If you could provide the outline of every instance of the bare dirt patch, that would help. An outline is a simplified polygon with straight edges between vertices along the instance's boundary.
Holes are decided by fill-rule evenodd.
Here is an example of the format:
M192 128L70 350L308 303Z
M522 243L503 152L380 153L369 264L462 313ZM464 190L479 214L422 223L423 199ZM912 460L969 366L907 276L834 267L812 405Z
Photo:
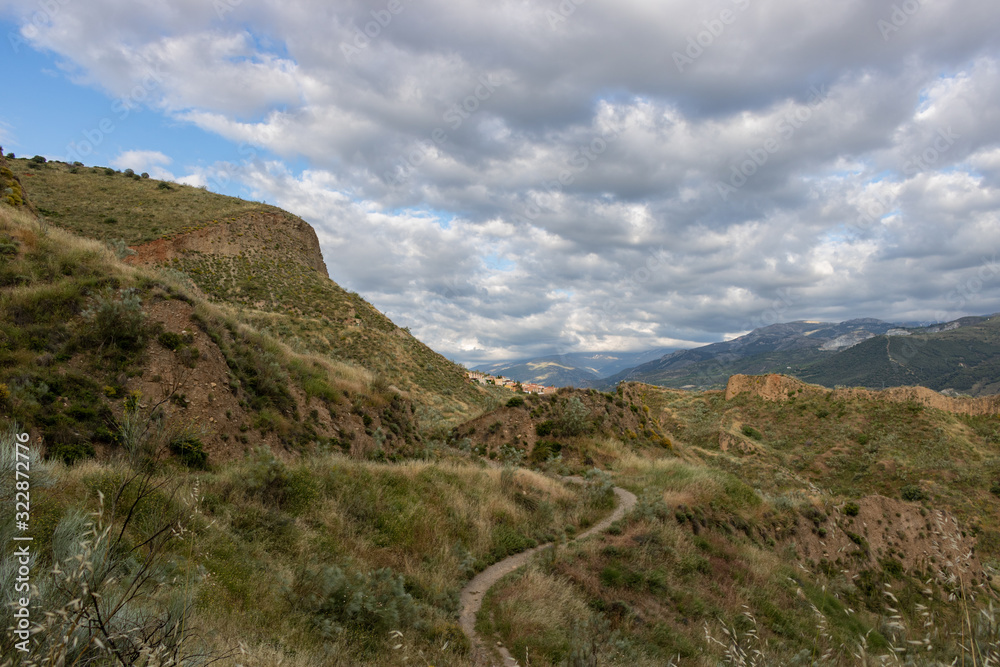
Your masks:
M901 501L878 495L871 495L852 501L857 507L850 507L850 502L829 509L828 518L815 524L805 519L800 519L794 542L800 556L818 563L824 559L840 569L855 573L889 559L898 561L907 572L932 572L941 578L960 577L967 585L987 581L986 574L975 552L975 538L963 532L955 517L941 510L928 510L915 503ZM858 514L850 516L855 508Z

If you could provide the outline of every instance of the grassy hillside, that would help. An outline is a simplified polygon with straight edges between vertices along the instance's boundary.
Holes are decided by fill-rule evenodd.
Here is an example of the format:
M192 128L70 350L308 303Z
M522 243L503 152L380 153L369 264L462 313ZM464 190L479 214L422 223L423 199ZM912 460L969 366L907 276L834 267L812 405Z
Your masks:
M831 390L785 377L731 378L727 391L685 392L631 382L608 392L567 389L546 397L485 393L362 300L326 279L308 228L292 215L259 207L185 221L176 234L139 245L127 264L124 244L84 238L71 231L73 220L35 219L29 206L0 204L0 500L13 509L17 491L32 494L27 530L17 525L13 510L0 514L0 543L29 534L31 543L33 654L21 655L10 632L0 636L0 665L56 664L195 665L470 665L474 659L457 623L460 589L478 570L543 542L556 544L487 592L477 629L530 665L720 665L990 664L1000 659L1000 621L993 612L1000 566L1000 419L992 399L946 399L930 392ZM614 483L639 495L639 505L602 535L570 541L611 509ZM969 367L984 364L974 343L985 333L940 332ZM14 441L29 433L30 483L17 479ZM11 602L17 575L6 550L0 566L1 603ZM23 169L69 179L66 164ZM886 359L899 366L907 352L892 337ZM0 627L14 627L14 607L1 604ZM143 187L143 180L99 173L91 175ZM52 212L56 196L32 204ZM586 474L582 484L561 475Z
M256 203L222 196L191 186L142 177L99 166L75 166L60 162L39 163L28 159L6 160L13 173L19 177L28 196L40 213L51 222L85 237L106 241L118 238L123 239L127 245L134 245L191 231L202 225L250 210L263 208L281 210Z
M274 207L219 195L197 188L104 169L19 159L10 161L10 169L24 182L24 190L48 224L116 245L124 257L127 245L139 252L128 260L181 272L180 280L188 279L212 302L240 307L241 319L306 354L317 354L334 361L349 361L402 390L421 408L421 418L429 430L448 427L495 404L491 393L467 383L463 370L410 336L355 293L345 291L328 278L315 233L302 219Z
M1000 657L1000 627L977 609L995 599L1000 553L1000 421L995 414L974 417L947 412L911 402L833 391L787 379L792 388L783 400L750 392L727 399L722 392L692 393L636 384L623 389L671 441L669 455L634 446L602 448L615 459L607 463L618 483L640 495L639 508L603 537L541 557L527 570L511 575L487 596L479 629L533 664L768 664L894 664L893 652L903 664L944 664Z
M27 213L0 204L0 499L13 508L15 488L15 433L28 432L30 463L33 617L41 628L31 657L45 663L107 664L109 645L123 664L149 664L149 657L203 665L205 655L265 666L297 655L308 664L399 664L399 657L422 655L438 664L463 665L468 648L454 621L459 588L474 572L512 553L588 526L607 509L607 499L527 471L487 470L424 436L415 407L402 392L361 367L295 351L248 324L237 310L206 302L173 274L122 263L110 247L46 224ZM0 625L11 628L15 570L0 566L3 601ZM0 642L0 664L33 664L13 649L15 637L5 632ZM7 546L21 531L10 511L0 516L0 539ZM400 638L389 631L405 633L404 653L393 651ZM428 462L387 463L417 457Z

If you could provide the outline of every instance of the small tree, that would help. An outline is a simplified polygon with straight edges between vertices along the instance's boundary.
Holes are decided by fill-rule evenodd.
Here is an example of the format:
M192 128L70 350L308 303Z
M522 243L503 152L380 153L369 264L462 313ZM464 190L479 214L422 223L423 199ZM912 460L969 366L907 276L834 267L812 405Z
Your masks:
M561 434L571 436L581 434L589 430L589 425L588 420L590 413L588 409L577 396L572 396L563 407L557 423L558 428Z

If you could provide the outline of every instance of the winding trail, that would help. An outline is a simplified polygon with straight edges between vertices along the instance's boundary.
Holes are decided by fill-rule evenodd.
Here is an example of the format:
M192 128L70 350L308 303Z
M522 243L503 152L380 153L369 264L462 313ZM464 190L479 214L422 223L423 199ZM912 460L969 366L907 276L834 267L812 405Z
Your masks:
M532 556L544 549L551 547L553 543L549 542L512 556L490 566L475 576L460 592L460 627L469 638L472 645L472 656L476 665L491 665L492 661L484 643L475 631L476 618L481 606L486 591L502 577L528 563ZM611 524L624 516L637 502L636 496L630 492L618 487L614 487L614 492L618 499L618 506L609 516L576 537L573 541L584 539L596 533L606 530ZM502 645L497 644L497 650L502 656L504 667L515 667L519 664ZM564 480L582 482L582 478L568 477Z

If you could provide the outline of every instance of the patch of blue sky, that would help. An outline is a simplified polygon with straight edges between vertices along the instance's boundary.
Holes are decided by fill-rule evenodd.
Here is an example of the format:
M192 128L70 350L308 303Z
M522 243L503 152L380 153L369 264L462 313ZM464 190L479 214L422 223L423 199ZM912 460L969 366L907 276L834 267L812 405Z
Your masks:
M396 208L386 211L387 215L402 217L407 217L426 218L434 220L437 225L443 229L450 229L452 222L456 219L456 215L452 212L443 210L416 206L418 207L402 207Z
M481 259L485 267L490 270L503 271L511 271L516 267L516 263L509 259L500 256L494 253L492 253L482 257Z
M179 177L187 173L186 166L213 163L231 154L233 162L245 159L233 142L188 123L167 117L142 103L128 105L98 89L74 83L59 65L59 56L34 50L22 42L6 68L5 89L18 93L0 96L0 122L5 151L71 161L78 160L88 165L107 165L123 152L133 150L160 151L172 159L171 165L162 165ZM0 35L16 31L18 26L8 22L0 22Z

